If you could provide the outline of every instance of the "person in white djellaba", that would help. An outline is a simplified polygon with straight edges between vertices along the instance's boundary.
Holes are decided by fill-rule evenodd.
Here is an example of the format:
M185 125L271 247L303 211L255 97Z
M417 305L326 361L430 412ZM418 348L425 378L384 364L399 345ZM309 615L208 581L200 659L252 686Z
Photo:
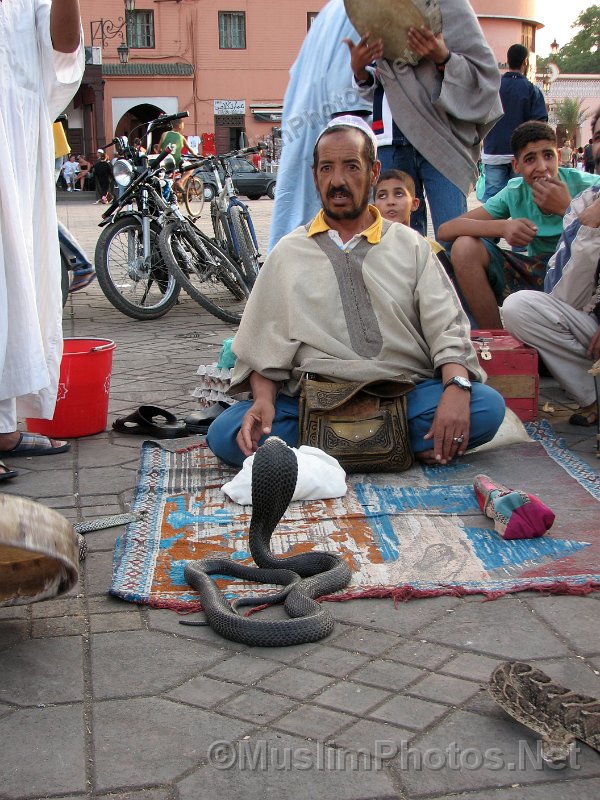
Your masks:
M6 160L0 175L0 458L51 454L68 450L68 443L17 430L17 417L51 419L54 413L62 348L62 317L61 274L55 201L52 123L68 104L77 90L84 71L84 56L78 0L0 0L0 151L9 154L17 143L22 157L17 161ZM17 473L0 462L0 480L14 477ZM23 170L23 157L28 167Z

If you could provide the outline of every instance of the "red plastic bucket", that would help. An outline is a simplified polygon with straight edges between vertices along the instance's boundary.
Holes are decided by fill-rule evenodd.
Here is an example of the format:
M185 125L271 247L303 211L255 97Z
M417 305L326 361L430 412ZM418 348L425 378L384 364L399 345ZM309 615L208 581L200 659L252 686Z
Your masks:
M54 438L73 438L95 434L106 430L107 421L113 350L117 347L113 341L106 339L66 338L64 342L55 412L52 420L26 419L27 429Z

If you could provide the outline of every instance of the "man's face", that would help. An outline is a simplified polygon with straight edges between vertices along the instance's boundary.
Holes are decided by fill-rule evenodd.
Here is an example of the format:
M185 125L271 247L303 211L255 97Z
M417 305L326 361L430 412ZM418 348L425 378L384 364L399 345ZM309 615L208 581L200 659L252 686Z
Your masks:
M600 117L596 123L593 133L592 146L592 152L594 160L595 168L595 172L600 175Z
M315 185L320 196L325 215L333 220L358 219L367 207L371 188L377 180L380 168L379 161L370 167L364 154L364 137L358 130L350 129L326 134L319 142L317 152L318 162L313 174Z
M384 218L396 222L409 226L411 213L419 207L419 200L414 198L402 182L397 179L387 179L379 182L376 188L375 195L375 204Z
M526 144L517 159L513 159L513 168L515 172L521 175L526 183L531 186L537 181L558 176L558 156L556 146L551 140L539 140Z

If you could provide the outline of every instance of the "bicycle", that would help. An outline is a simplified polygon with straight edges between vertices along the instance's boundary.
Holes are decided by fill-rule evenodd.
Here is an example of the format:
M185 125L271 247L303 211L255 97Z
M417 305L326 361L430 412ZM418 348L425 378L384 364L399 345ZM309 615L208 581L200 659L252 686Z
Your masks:
M210 210L215 243L239 263L246 281L250 287L254 284L260 268L260 253L254 227L248 206L238 198L233 182L230 158L247 155L257 152L266 146L262 143L221 155L209 156L182 169L202 169L213 173L217 193L211 201Z
M182 214L171 191L167 202L163 194L166 184L160 177L164 172L163 162L171 156L165 151L157 155L149 167L147 154L139 155L133 164L131 158L117 158L113 168L115 180L124 192L103 215L101 226L108 226L98 240L95 259L98 280L108 300L122 312L137 319L153 319L163 315L176 303L181 285L194 300L223 321L235 323L239 322L243 305L250 291L235 263ZM155 128L187 114L183 112L179 115L163 116L149 123L149 134Z
M172 187L171 187L179 202L184 204L188 214L194 220L200 217L204 206L205 196L205 190L204 183L198 175L193 174L189 174L189 170L185 171L178 170L173 175L174 179ZM182 167L191 162L183 160ZM194 162L194 170L196 167L196 162Z

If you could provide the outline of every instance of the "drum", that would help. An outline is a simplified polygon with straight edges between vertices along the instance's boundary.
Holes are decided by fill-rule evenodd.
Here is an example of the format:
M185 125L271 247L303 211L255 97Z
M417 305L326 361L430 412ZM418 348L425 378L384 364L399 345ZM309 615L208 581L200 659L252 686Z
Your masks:
M5 606L26 604L54 597L71 589L78 581L78 546L77 537L71 523L59 513L40 504L19 496L0 494L0 606Z
M361 37L368 30L372 40L383 38L384 46L384 58L399 65L404 64L416 65L421 57L407 46L407 35L409 28L425 25L436 35L442 31L442 17L437 0L344 0L347 15Z

